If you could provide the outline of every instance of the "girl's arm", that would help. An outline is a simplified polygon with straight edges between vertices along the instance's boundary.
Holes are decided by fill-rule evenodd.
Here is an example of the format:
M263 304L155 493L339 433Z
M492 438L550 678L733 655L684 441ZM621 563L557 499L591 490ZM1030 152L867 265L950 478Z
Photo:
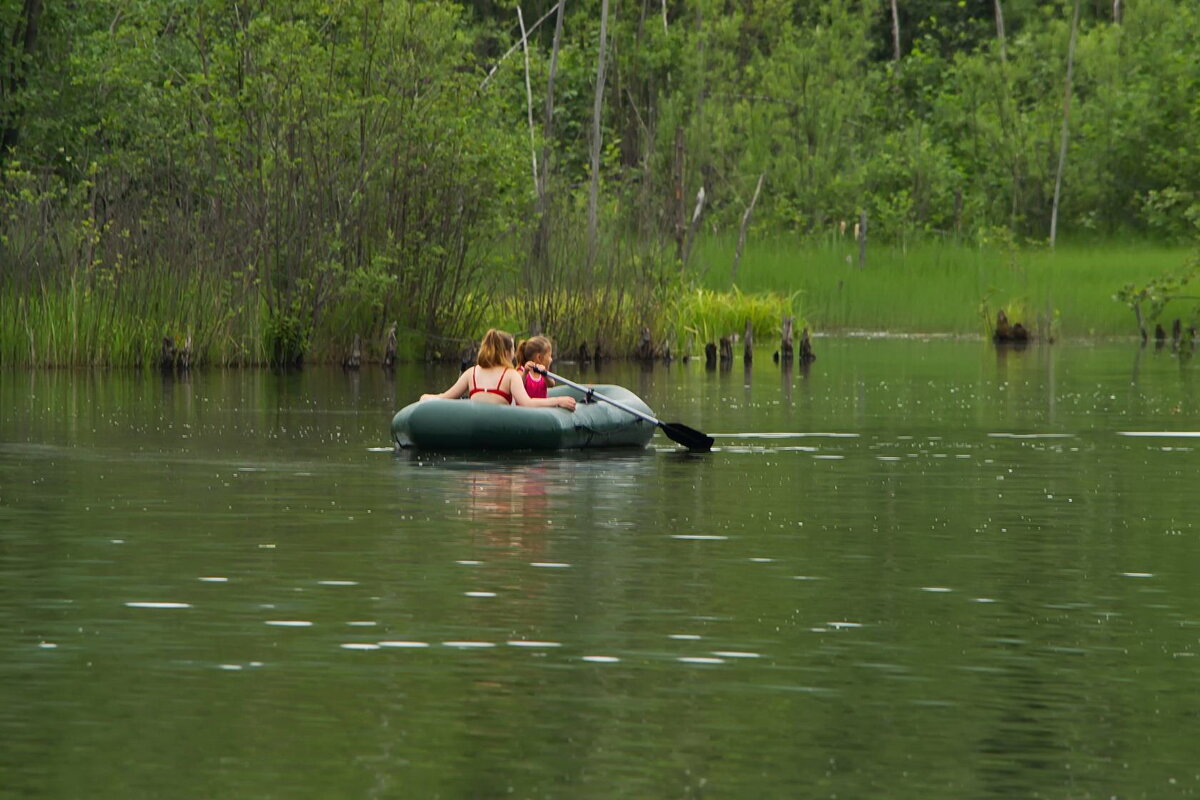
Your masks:
M516 372L507 378L509 384L508 390L512 397L515 405L537 407L559 407L571 411L575 411L576 403L574 398L567 396L543 398L530 398L526 390L521 375Z
M422 394L420 398L421 401L432 399L459 399L466 393L469 385L469 377L471 370L467 370L462 373L454 384L444 392L436 394Z

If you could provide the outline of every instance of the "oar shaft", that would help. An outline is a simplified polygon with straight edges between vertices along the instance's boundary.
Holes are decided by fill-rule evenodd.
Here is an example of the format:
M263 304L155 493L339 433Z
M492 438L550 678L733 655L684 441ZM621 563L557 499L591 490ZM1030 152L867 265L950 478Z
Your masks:
M558 382L583 392L588 396L595 397L639 418L658 426L663 425L660 421L650 415L635 409L603 394L571 381L547 370L541 369L542 373Z

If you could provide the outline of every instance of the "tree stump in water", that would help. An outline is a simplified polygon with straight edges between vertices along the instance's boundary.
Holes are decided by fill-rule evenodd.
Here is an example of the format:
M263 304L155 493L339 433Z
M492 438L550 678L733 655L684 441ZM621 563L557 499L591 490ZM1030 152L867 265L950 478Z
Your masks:
M743 358L745 363L751 363L753 359L753 348L752 325L749 319L746 323L744 342Z
M812 348L808 328L803 328L800 340L800 361L803 366L811 363L817 359Z
M705 344L705 358L707 367L715 367L717 360L717 347L714 343L710 342Z
M790 316L784 316L782 329L781 344L779 354L780 359L786 363L791 362L793 358L793 333L792 328L794 319Z
M393 322L388 331L385 343L385 348L383 362L384 368L389 370L393 368L395 364L397 351L397 324Z
M652 339L652 334L649 328L644 326L641 330L639 343L635 353L636 358L641 361L648 362L655 360L655 348Z
M344 369L353 370L359 369L361 364L361 337L356 334L353 340L351 350L344 359L342 365Z
M576 356L576 359L579 364L585 365L590 364L592 357L586 341L584 341L579 345Z
M733 359L733 349L732 338L729 336L720 337L719 344L719 349L720 361L723 363L730 363Z
M176 350L173 338L164 335L161 345L159 364L160 368L165 371L171 371L174 367L176 355Z
M1028 332L1020 322L1011 325L1005 313L1002 309L997 314L997 318L992 338L996 344L1009 343L1026 343L1029 337Z
M460 353L460 369L464 371L476 363L477 353L476 345L472 345L465 346Z

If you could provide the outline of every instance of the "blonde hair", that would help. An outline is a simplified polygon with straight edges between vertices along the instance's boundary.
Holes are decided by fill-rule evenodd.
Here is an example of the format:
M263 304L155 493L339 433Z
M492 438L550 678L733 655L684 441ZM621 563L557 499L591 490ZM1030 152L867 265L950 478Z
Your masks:
M477 357L477 366L485 368L500 366L511 366L511 357L514 347L514 340L512 335L498 329L489 329L481 341Z
M517 348L517 362L518 366L524 366L525 363L545 353L551 353L553 348L552 343L547 337L540 335L536 335L526 340L522 340Z

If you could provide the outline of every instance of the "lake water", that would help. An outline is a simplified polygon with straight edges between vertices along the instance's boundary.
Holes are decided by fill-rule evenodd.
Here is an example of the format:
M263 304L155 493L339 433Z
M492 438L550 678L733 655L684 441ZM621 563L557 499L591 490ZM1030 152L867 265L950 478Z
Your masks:
M396 408L453 380L454 369L408 365L389 378L381 370L199 371L182 381L139 372L0 371L0 797L842 797L1174 797L1200 794L1200 696L1199 363L1130 344L1060 344L1001 354L981 341L820 339L812 370L784 373L762 352L752 369L706 370L703 364L556 366L565 376L631 387L661 415L716 435L716 451L703 457L679 453L660 432L646 451L498 455L392 452L387 425Z

